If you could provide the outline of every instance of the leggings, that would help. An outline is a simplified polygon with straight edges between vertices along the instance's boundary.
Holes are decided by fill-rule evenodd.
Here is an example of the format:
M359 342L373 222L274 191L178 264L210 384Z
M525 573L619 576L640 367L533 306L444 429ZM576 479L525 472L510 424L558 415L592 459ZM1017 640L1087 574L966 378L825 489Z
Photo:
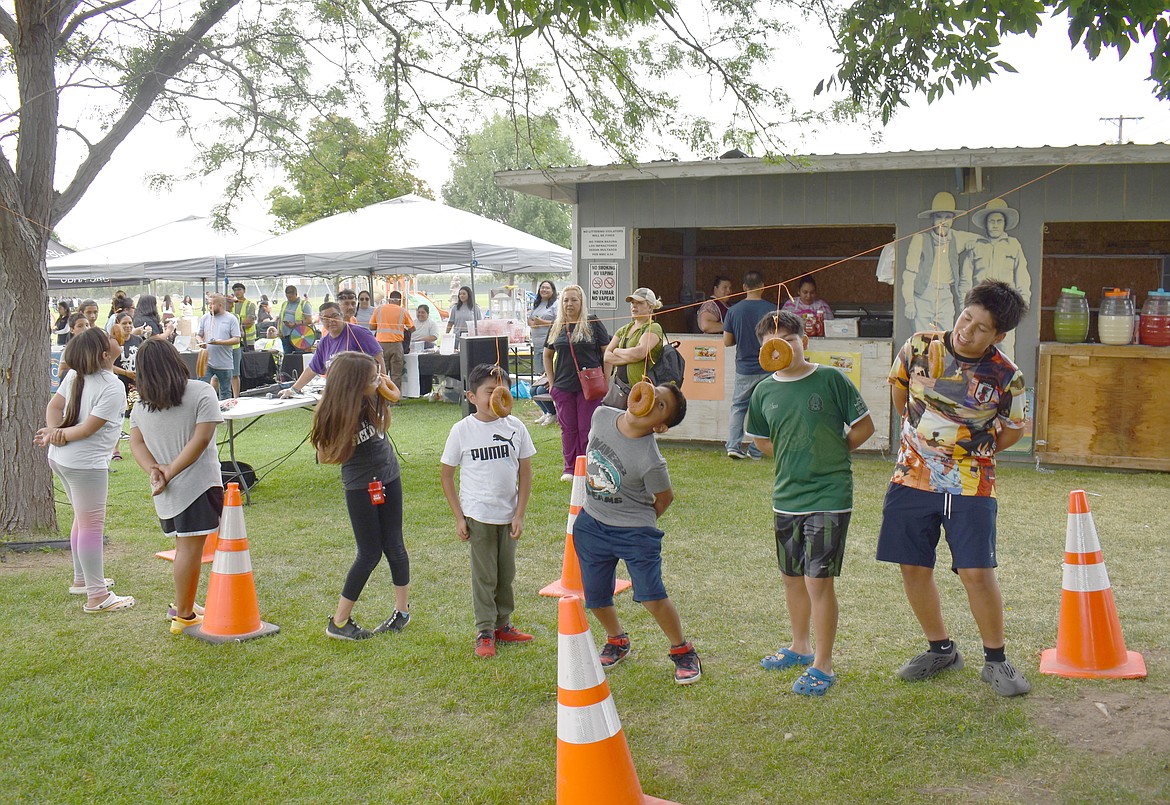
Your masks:
M400 587L409 585L409 562L403 539L403 500L401 480L397 478L384 486L385 501L380 505L372 504L367 489L346 490L346 502L357 546L357 553L343 587L342 596L351 601L357 601L369 577L384 555L388 561L394 586Z
M106 591L103 552L103 537L108 487L108 469L80 469L65 467L50 460L50 466L60 479L74 512L70 535L70 542L74 568L74 580L83 580L89 597L94 598Z

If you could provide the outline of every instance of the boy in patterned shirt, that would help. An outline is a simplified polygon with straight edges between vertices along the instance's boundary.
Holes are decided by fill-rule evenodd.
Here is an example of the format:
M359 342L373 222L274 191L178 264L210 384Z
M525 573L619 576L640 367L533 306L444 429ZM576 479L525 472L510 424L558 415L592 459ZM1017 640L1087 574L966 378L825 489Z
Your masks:
M822 697L836 681L831 658L838 619L835 578L840 575L852 508L853 484L850 453L862 445L875 431L868 407L853 383L837 369L808 362L803 351L808 343L803 319L792 312L783 311L764 316L757 325L756 334L762 344L775 334L789 344L793 356L789 366L770 375L755 387L749 405L746 432L765 455L774 456L775 479L772 498L776 549L792 631L792 644L759 661L767 671L809 666L792 686L796 694ZM815 655L812 646L812 632L816 633Z
M889 372L894 408L902 417L900 448L893 477L886 495L876 559L899 564L907 597L929 643L929 650L907 661L897 672L906 681L924 680L946 670L963 668L963 660L945 628L933 570L940 529L945 531L954 569L967 591L969 604L984 643L985 663L980 676L1001 696L1027 694L1031 685L1005 658L1002 598L996 575L996 539L995 454L1018 442L1025 423L1025 385L1021 371L996 347L1027 312L1027 304L1017 290L1001 281L985 281L970 289L953 330L945 333L916 332L902 348Z

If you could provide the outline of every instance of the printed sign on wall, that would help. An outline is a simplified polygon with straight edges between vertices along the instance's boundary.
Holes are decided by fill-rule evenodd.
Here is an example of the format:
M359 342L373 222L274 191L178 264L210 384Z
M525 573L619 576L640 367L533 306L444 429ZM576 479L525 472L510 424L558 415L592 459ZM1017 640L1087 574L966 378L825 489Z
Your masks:
M725 399L724 358L724 345L720 339L712 338L695 338L684 340L679 348L686 363L686 369L682 389L688 400L705 400L716 401Z
M852 352L845 352L812 350L805 353L807 359L811 362L836 368L846 375L860 391L861 384L861 373L862 357L860 353Z
M588 308L592 311L600 309L615 310L617 306L617 264L607 263L591 263L588 270L589 296Z
M622 227L582 227L581 232L581 256L586 259L626 259L626 229Z

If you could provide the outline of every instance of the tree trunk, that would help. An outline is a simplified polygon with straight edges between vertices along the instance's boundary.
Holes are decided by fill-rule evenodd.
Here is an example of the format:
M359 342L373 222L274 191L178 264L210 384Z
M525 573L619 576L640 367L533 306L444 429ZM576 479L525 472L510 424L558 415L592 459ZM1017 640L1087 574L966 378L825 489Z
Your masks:
M23 539L31 536L55 538L59 537L54 503L53 484L44 449L34 444L34 434L43 424L50 389L47 285L41 266L44 247L29 226L6 215L0 217L0 446L0 532L8 539Z

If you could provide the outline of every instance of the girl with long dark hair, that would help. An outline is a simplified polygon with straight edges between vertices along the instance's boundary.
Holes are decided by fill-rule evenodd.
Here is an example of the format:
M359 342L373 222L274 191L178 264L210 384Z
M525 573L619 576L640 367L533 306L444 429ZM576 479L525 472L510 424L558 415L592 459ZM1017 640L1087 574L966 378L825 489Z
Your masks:
M447 332L453 332L456 337L467 334L469 323L483 318L482 311L476 304L470 286L461 286L458 291L456 303L450 308L447 326Z
M223 421L216 393L209 384L190 381L186 364L171 343L157 336L144 342L137 352L136 373L139 401L130 416L130 448L138 464L148 473L155 510L164 534L175 539L174 581L176 595L170 611L172 633L180 634L185 628L202 623L203 608L194 602L199 582L204 543L208 534L218 531L224 496L215 435L217 425Z
M346 503L357 546L357 554L347 576L334 614L328 621L326 633L331 639L360 640L385 631L401 632L409 622L409 561L403 540L403 500L399 465L393 446L386 433L390 423L390 408L378 391L384 378L376 361L367 354L347 351L336 355L329 369L329 381L315 411L310 437L321 463L340 464ZM396 605L395 612L373 631L362 628L352 619L352 610L368 579L384 554L390 566Z
M61 381L46 410L46 426L36 432L35 443L47 447L50 466L60 480L75 514L69 535L75 575L70 594L86 594L85 613L100 613L126 609L136 604L133 596L119 596L109 591L114 581L104 576L103 536L108 486L108 459L119 438L126 399L124 387L111 370L121 347L101 328L91 328L72 339L66 346L64 357L72 369Z

